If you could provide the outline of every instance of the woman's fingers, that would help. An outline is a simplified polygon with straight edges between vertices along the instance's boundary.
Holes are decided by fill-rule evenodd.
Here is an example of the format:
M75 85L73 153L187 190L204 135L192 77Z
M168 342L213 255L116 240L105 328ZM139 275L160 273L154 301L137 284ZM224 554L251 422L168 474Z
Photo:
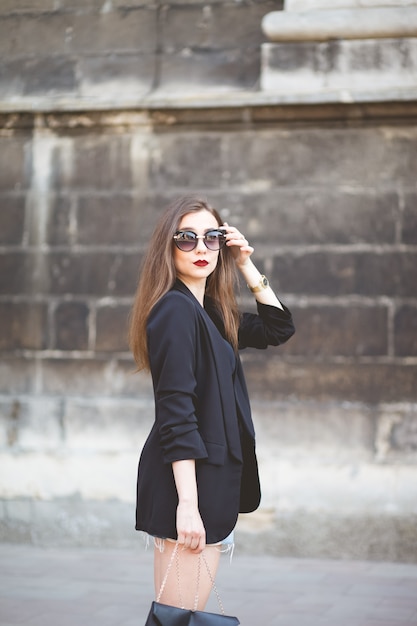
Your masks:
M248 241L244 235L236 228L232 226L225 222L224 227L226 230L226 245L230 248L233 255L237 263L240 264L244 263L254 251L253 247L249 245Z
M200 552L204 549L206 540L205 528L200 515L198 509L195 505L191 505L187 503L179 503L177 510L177 539L179 544L185 549L189 549L193 551Z
M178 544L185 550L189 549L193 552L198 553L202 552L205 548L206 544L205 537L205 532L201 535L192 534L186 535L178 535Z

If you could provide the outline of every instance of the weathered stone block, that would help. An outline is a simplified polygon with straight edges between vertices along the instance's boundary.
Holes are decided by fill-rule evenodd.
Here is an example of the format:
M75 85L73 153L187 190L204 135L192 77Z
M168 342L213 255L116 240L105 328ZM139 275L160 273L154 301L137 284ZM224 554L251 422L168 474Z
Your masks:
M18 59L16 60L4 60L0 67L0 97L6 100L23 94L23 85L24 85L22 68L25 68L25 60Z
M388 350L388 310L384 307L362 307L352 304L348 306L309 306L305 308L291 307L297 332L290 341L281 348L284 354L319 357L330 356L377 356L386 355Z
M376 38L350 40L336 39L326 42L307 42L263 43L262 50L261 86L263 90L288 95L314 94L341 91L347 101L355 91L367 94L373 93L376 100L379 93L400 89L415 88L415 60L416 42L411 35L409 38L380 39Z
M44 349L47 344L47 305L35 303L0 302L0 326L2 329L0 336L0 350L29 349Z
M375 460L379 463L388 466L390 463L395 464L400 461L403 467L414 465L417 460L417 451L413 444L413 425L416 417L415 404L411 403L402 402L391 404L382 404L376 407L375 438ZM407 492L407 488L403 484L402 488L404 496ZM405 440L410 437L410 446Z
M45 393L50 393L65 396L101 396L105 397L117 395L146 394L148 398L152 392L149 380L143 375L135 374L135 367L133 359L120 360L116 361L103 359L71 359L45 359L41 361L40 370L41 390Z
M0 420L6 431L6 438L8 447L20 452L49 450L58 448L62 443L62 435L60 423L60 417L62 412L60 399L32 396L28 399L11 400L0 404Z
M137 196L133 198L133 203L136 211L135 220L138 220L140 227L140 237L135 241L141 245L147 245L155 227L157 221L162 213L172 201L174 196L171 189L155 189L154 193L150 193L143 197Z
M103 9L103 0L59 0L59 9L69 12L75 12L79 9L82 9L86 12L90 12L99 10Z
M112 0L112 6L116 9L126 10L131 9L143 7L154 7L158 6L158 0Z
M2 356L0 363L0 392L6 394L33 393L35 389L35 384L36 364L35 359L29 359L22 357L6 356Z
M162 189L168 186L190 189L217 187L222 178L222 143L221 138L205 133L192 134L185 136L175 133L170 133L160 137L158 143L155 144L150 156L151 161L150 172L150 186L155 188ZM194 167L197 162L198 167Z
M71 34L67 36L68 48L71 53L76 54L113 53L134 51L151 52L156 50L157 33L156 29L157 15L155 8L145 7L130 11L114 11L97 14L83 14L73 16ZM90 36L94 31L94 37Z
M244 366L247 376L249 390L254 399L275 400L292 398L302 400L313 400L323 401L343 399L343 401L366 402L373 404L384 402L397 402L399 397L403 402L415 402L417 398L417 388L415 383L417 374L417 366L413 364L397 364L345 362L312 362L306 361L302 363L282 362L279 355L270 350L263 354L244 354Z
M24 12L33 13L38 11L41 12L47 12L52 11L55 7L55 0L20 0L17 4L15 0L2 0L0 7L0 15L7 15L11 13L26 13Z
M409 297L415 297L417 290L417 254L413 252L389 252L385 254L362 252L357 253L347 252L333 253L314 252L294 257L287 255L274 258L274 272L281 290L287 292L334 295L353 294L358 294L370 296L381 295Z
M51 198L50 207L48 218L47 233L46 237L48 244L53 246L58 245L69 245L74 236L72 222L71 224L72 204L71 196L57 195Z
M365 254L357 259L356 265L357 283L357 288L359 292L365 295L375 295L380 293L393 296L414 297L417 295L417 254L413 252L407 253L394 252L384 255L382 260L378 255Z
M224 199L224 206L228 207L233 215L238 217L246 234L255 245L268 243L272 241L276 244L327 244L394 243L399 215L398 196L394 193L378 193L372 191L319 188L280 188L273 191L259 192L251 192Z
M34 260L33 255L22 252L0 253L0 291L3 295L10 294L17 294L30 292L31 290L33 279Z
M66 446L69 450L91 450L96 454L101 452L116 453L131 451L138 453L140 444L146 437L153 421L153 407L152 402L104 398L95 398L90 401L69 400L66 404L63 420Z
M404 305L397 310L394 319L394 338L395 354L398 356L417 356L417 307L410 305Z
M57 253L50 253L48 266L49 278L49 292L56 294L84 294L100 296L113 295L131 295L135 292L137 281L140 258L138 253L105 253L101 252L93 253L86 252L68 253Z
M63 56L62 57L30 58L21 62L20 73L20 79L22 83L24 95L52 93L68 93L75 92L77 87L76 64L74 60Z
M185 49L180 52L170 54L166 53L161 56L161 76L160 87L162 91L180 89L183 93L194 92L199 89L212 89L216 91L227 89L235 90L239 88L250 89L255 87L259 74L259 54L257 49L246 49L242 55L242 50L235 48L224 50L193 50Z
M5 60L0 67L0 95L5 101L20 96L40 95L45 94L56 95L61 93L65 95L75 95L77 84L76 61L66 56L54 57L34 57L28 56L15 59Z
M99 307L97 311L96 326L96 350L101 351L129 351L127 338L128 332L128 318L131 307L123 305L115 305L113 306L107 306Z
M412 188L415 180L415 169L413 165L417 156L417 131L411 124L394 130L389 137L384 133L382 128L296 128L259 130L255 133L231 133L225 146L225 169L228 174L228 185L262 185L266 189L272 189L277 186L291 187L298 186L320 185L327 188L338 185L345 187L349 185L364 186L374 189L379 184L386 186L389 181L395 180ZM246 159L240 158L243 153Z
M50 293L59 294L77 294L100 295L108 293L109 289L108 285L111 262L110 256L104 253L93 254L89 253L82 253L60 252L50 254L48 260L49 282L49 289Z
M21 244L24 232L25 210L25 198L22 196L10 196L2 195L0 198L1 211L0 209L0 244L10 245L17 244Z
M391 442L392 448L396 451L413 452L417 452L417 412L409 411L399 420L393 426L391 437Z
M39 15L28 14L24 15L16 14L3 17L0 23L0 51L6 58L17 57L28 57L41 56L46 59L50 58L51 49L55 55L66 54L68 30L72 27L72 16L55 12Z
M402 232L402 242L409 245L417 244L417 194L413 193L409 193L405 195L405 203L403 215Z
M374 456L375 434L375 412L366 406L334 403L300 402L289 402L271 403L254 400L251 404L257 435L257 445L259 452L272 453L271 445L276 452L276 458L301 457L308 455L310 462L314 459L319 459L321 465L324 456L328 462L331 458L342 462L346 459L370 459Z
M55 321L55 348L62 350L84 350L88 349L88 329L89 309L88 305L82 302L63 302L57 306L54 317Z
M11 535L15 541L16 534L19 541L25 542L30 540L31 533L29 528L33 528L34 520L34 512L35 506L33 500L27 498L17 499L12 499L4 500L4 508L5 514L3 519L6 519L8 524L14 527Z
M78 227L77 242L85 245L104 244L116 245L121 244L137 244L142 240L141 233L141 215L138 209L136 199L130 195L113 194L108 196L83 196L79 198L77 223Z
M30 181L31 169L31 147L30 138L20 137L6 136L0 137L0 189L15 191L27 188Z
M130 188L132 181L130 158L130 136L122 135L97 135L93 133L74 137L69 147L67 140L55 148L52 177L52 185L57 188L86 189L96 190L107 189L123 189ZM70 159L71 167L67 166Z
M80 59L78 64L80 77L80 94L84 97L112 99L112 93L117 93L119 98L124 98L144 97L152 88L156 70L156 55L148 53L115 54L96 56L87 56Z
M17 430L17 423L21 408L21 403L17 400L10 397L4 400L0 401L0 447L4 450L12 448L16 444L18 437Z
M133 252L122 255L115 255L111 270L109 283L110 291L109 295L133 297L136 290L139 273L140 264L142 260L142 256L138 252Z
M258 48L264 39L261 28L261 18L273 8L274 2L233 5L225 3L211 4L207 3L203 6L193 5L170 6L163 14L162 25L162 38L163 50L168 52L185 48L202 49L213 49L244 48Z
M109 395L111 392L112 364L106 360L84 359L77 359L46 359L42 360L40 369L41 375L41 391L48 394L56 394L64 396L79 395L87 396L96 395Z
M114 393L122 395L133 396L153 401L153 390L151 378L149 373L144 371L137 372L135 363L132 356L128 358L119 358L114 361L113 380L113 385Z

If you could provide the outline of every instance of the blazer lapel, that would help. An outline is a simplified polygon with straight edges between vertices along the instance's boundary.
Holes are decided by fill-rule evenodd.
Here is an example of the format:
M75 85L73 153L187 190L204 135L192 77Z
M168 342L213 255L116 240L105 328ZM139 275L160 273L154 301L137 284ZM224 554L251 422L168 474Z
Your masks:
M236 460L242 461L242 457L240 436L234 388L231 379L229 385L223 383L230 377L230 370L225 361L221 357L222 351L224 355L223 338L206 311L198 302L191 292L181 281L177 280L174 287L194 300L201 322L201 328L205 331L211 351L211 355L207 355L214 365L216 371L218 387L223 413L223 422L229 451Z

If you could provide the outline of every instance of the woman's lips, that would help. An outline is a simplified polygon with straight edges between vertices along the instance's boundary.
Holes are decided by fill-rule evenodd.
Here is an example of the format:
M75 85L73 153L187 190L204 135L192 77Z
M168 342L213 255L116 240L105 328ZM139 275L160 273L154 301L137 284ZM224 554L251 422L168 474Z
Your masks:
M208 262L204 260L199 260L195 262L194 261L194 265L198 266L199 267L204 267L208 265Z

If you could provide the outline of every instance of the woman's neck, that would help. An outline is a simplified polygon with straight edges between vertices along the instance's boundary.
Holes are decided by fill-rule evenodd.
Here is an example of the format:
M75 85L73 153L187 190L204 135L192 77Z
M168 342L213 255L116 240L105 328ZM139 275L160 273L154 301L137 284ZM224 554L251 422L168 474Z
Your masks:
M185 279L178 275L179 280L185 284L185 285L191 292L203 308L204 306L204 301L206 285L206 278L198 281L192 281Z

